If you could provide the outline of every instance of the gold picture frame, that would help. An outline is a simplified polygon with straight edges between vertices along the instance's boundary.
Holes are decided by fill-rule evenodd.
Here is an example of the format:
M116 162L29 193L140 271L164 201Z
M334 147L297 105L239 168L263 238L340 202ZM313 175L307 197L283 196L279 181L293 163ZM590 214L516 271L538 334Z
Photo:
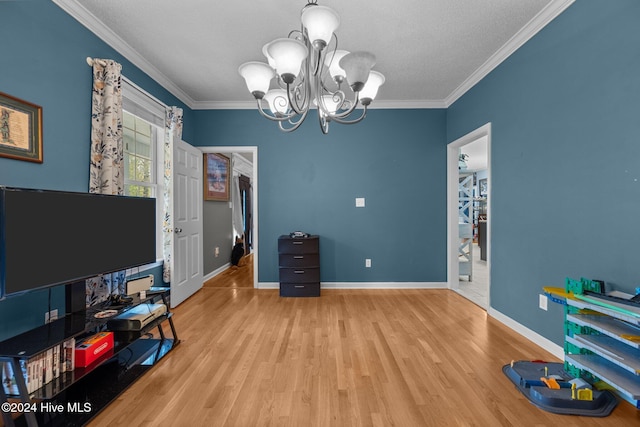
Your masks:
M39 106L4 93L0 92L0 157L5 157L13 159L41 163L43 162L42 132L42 108Z
M204 201L228 201L230 193L229 189L230 177L230 159L222 154L214 153L206 153L203 155L204 167Z

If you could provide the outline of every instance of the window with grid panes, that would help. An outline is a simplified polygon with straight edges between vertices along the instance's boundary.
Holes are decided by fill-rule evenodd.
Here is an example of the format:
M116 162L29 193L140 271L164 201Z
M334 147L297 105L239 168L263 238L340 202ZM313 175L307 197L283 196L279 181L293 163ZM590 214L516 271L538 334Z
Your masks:
M157 183L156 174L156 162L155 158L156 148L156 128L147 122L125 111L123 114L123 136L124 152L125 174L125 195L141 197L156 197L156 187Z

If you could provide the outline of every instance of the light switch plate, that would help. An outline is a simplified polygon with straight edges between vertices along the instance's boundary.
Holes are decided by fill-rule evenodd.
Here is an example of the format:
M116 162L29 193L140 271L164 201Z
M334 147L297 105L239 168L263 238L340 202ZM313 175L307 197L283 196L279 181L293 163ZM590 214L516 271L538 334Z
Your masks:
M546 311L548 310L547 303L548 305L548 298L547 296L543 294L539 294L539 308Z
M356 207L365 207L365 198L357 198L356 197L355 202Z

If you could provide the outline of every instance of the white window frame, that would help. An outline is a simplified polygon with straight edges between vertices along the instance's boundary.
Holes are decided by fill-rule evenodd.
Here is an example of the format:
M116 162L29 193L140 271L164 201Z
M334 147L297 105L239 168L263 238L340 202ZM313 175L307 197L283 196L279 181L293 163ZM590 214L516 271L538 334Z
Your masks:
M129 175L125 169L125 190L127 185L132 185L151 188L152 197L162 196L162 192L158 190L162 177L158 175L158 165L156 161L160 151L162 151L162 130L156 126L137 116L126 110L122 111L138 119L143 121L149 125L151 129L150 142L150 153L149 157L152 162L151 169L151 182L139 181L126 177Z
M155 180L154 189L154 196L156 200L156 258L159 263L163 258L163 239L162 226L164 219L163 210L164 212L164 125L167 106L123 76L122 83L123 110L130 114L152 124L152 151ZM147 186L150 184L126 180L125 184L143 185Z

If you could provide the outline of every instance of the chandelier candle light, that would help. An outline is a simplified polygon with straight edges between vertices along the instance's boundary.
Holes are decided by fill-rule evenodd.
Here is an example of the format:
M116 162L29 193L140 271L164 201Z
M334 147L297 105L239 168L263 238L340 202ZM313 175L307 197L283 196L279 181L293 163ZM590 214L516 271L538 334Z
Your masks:
M301 13L301 30L292 30L287 38L279 38L265 45L262 50L268 62L246 62L239 67L239 73L245 79L248 89L255 98L261 115L278 123L280 129L285 132L295 131L305 119L312 103L317 107L319 121L323 134L328 133L329 123L333 121L343 124L353 124L362 121L366 117L367 108L376 96L378 89L386 80L382 74L371 69L375 63L375 56L368 52L349 52L337 49L338 45L336 31L340 23L339 15L330 8L317 5L317 1L310 0ZM346 79L353 99L348 99L342 88ZM358 117L351 118L358 104L362 105ZM274 78L277 88L270 88ZM263 99L267 104L269 112L265 111Z

